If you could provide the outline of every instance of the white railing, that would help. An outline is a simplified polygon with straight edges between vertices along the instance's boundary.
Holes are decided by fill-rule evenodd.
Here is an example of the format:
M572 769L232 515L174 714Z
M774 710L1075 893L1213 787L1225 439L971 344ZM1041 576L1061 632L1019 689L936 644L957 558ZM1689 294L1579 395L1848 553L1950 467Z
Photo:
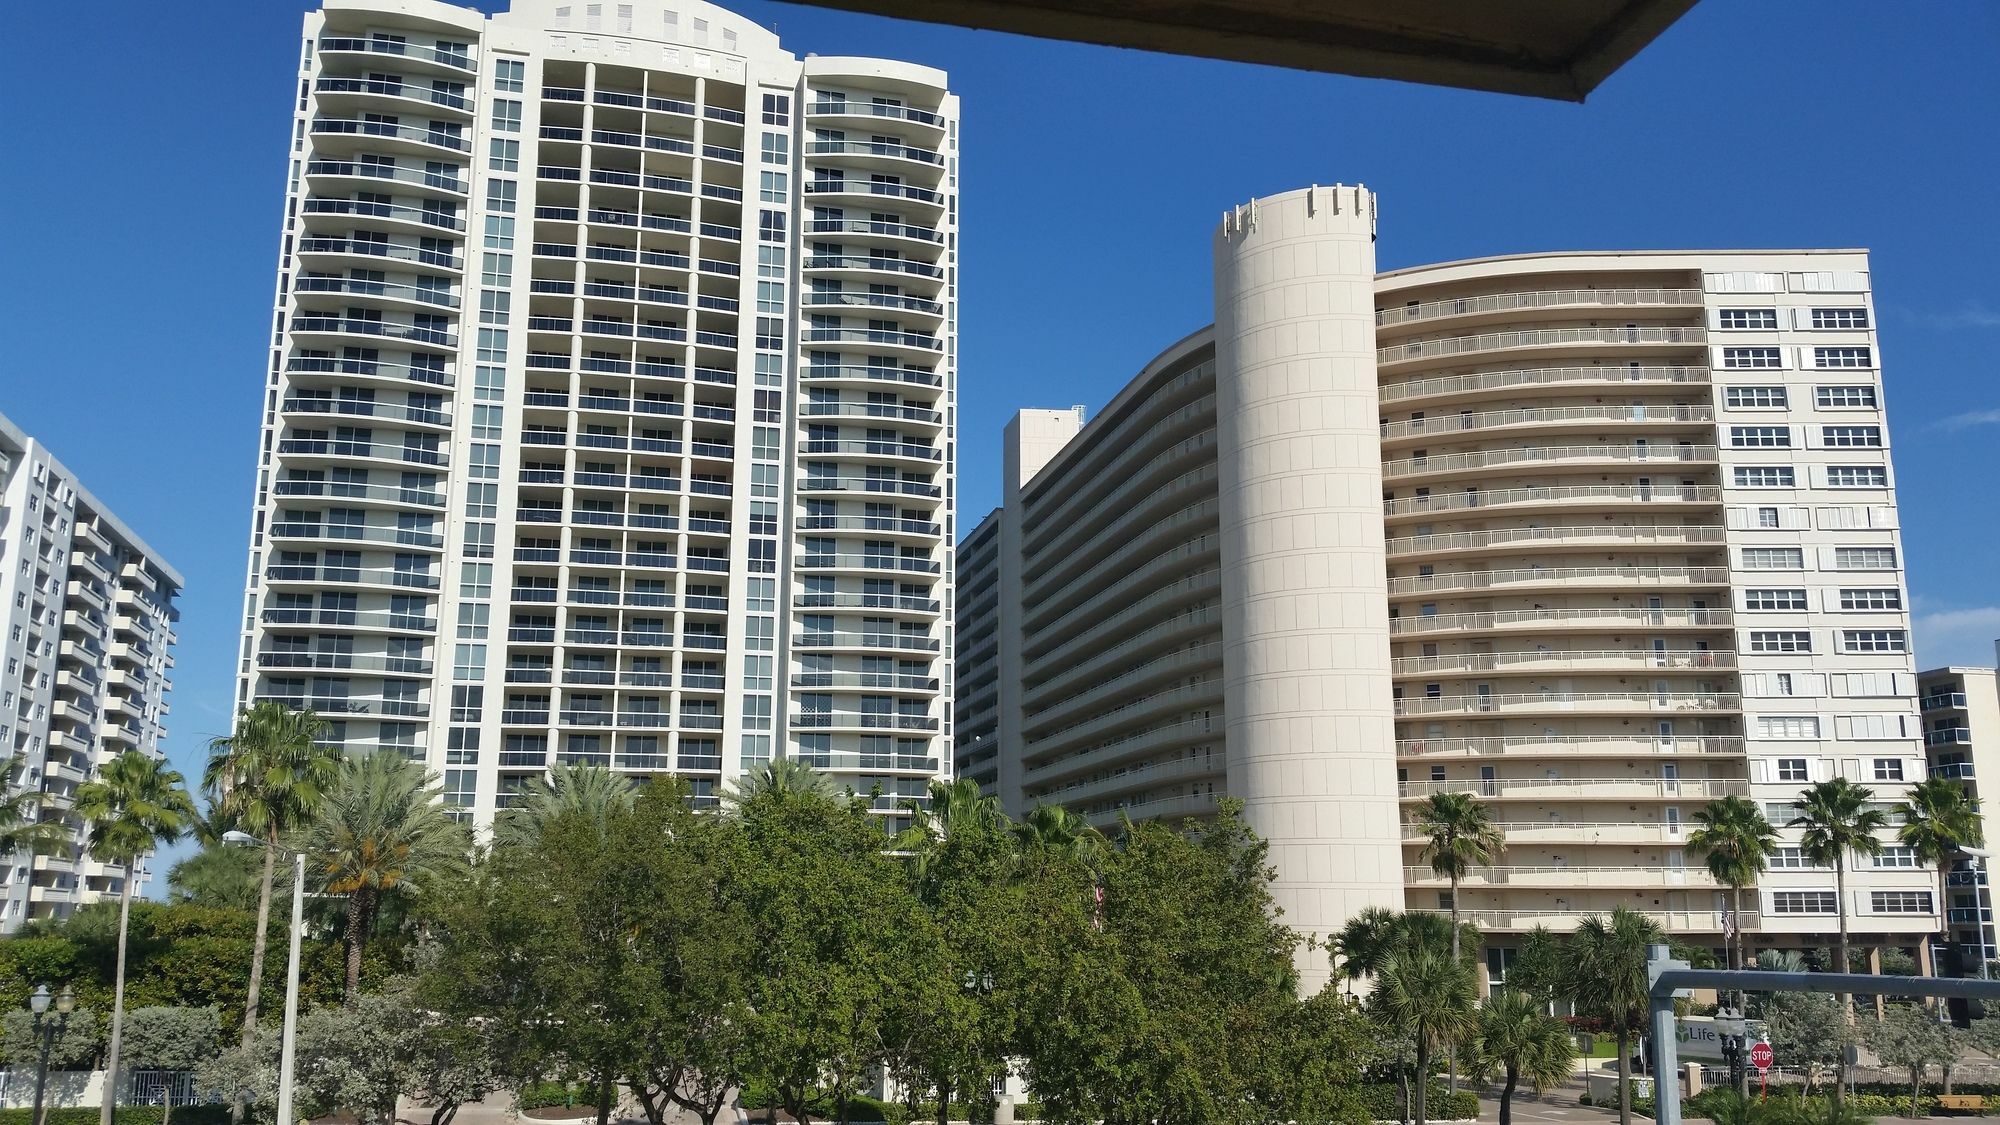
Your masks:
M1729 570L1722 567L1665 567L1602 566L1557 568L1537 567L1408 576L1389 579L1389 594L1419 594L1465 590L1479 590L1516 585L1566 584L1601 579L1617 579L1639 585L1726 585L1729 580Z
M1421 798L1440 793L1465 793L1487 798L1540 799L1565 797L1621 800L1635 798L1667 800L1749 795L1749 783L1744 779L1619 777L1572 777L1564 778L1465 779L1442 781L1415 781L1399 783L1399 794L1404 798Z
M1674 755L1711 753L1737 755L1744 753L1744 740L1741 736L1725 735L1645 736L1621 737L1593 734L1585 735L1527 735L1508 737L1398 739L1398 756L1455 755L1479 756L1516 754L1528 756L1556 753L1612 756L1654 754Z
M1635 404L1537 407L1451 414L1380 424L1380 436L1385 439L1454 433L1502 427L1591 422L1633 423L1711 423L1716 419L1713 406L1678 404Z
M1736 665L1736 652L1697 650L1651 651L1645 649L1579 650L1549 648L1536 650L1401 657L1392 659L1392 675L1412 675L1442 672L1496 671L1518 668L1539 671L1552 665L1562 669L1579 669L1585 666L1679 670L1733 669Z
M1665 366L1591 365L1514 369L1422 378L1381 385L1378 392L1380 400L1385 403L1414 398L1461 394L1465 392L1545 385L1617 383L1707 384L1710 379L1710 370L1704 366L1674 365Z
M1403 716L1458 712L1501 713L1526 710L1597 711L1732 711L1741 709L1741 699L1738 695L1713 693L1587 692L1551 692L1544 693L1459 694L1396 699L1393 713Z
M1378 363L1388 364L1435 357L1527 347L1573 344L1700 344L1706 341L1706 329L1699 327L1581 327L1518 330L1411 342L1378 348Z
M1628 289L1576 289L1518 292L1451 298L1379 310L1376 314L1376 325L1383 327L1445 317L1490 312L1557 307L1651 307L1702 304L1704 291L1692 289L1632 288Z
M1717 461L1719 449L1712 445L1675 444L1618 444L1570 445L1518 448L1413 457L1384 461L1383 468L1385 479L1404 475L1452 472L1509 465L1578 462L1604 462L1650 464L1688 464Z
M1424 615L1391 619L1389 627L1392 635L1461 629L1475 629L1521 624L1539 624L1558 629L1584 623L1628 624L1641 627L1728 627L1732 620L1732 611L1725 609L1696 608L1583 607L1563 609L1531 609Z
M1632 502L1719 503L1722 497L1720 487L1707 485L1630 485L1547 486L1449 492L1384 501L1384 515L1403 515L1574 500L1615 500Z
M1474 549L1523 543L1542 543L1565 546L1586 546L1608 542L1630 547L1650 545L1720 544L1725 541L1725 528L1709 526L1652 525L1584 525L1580 526L1507 528L1484 531L1456 532L1395 538L1385 541L1386 553L1391 556L1427 552Z

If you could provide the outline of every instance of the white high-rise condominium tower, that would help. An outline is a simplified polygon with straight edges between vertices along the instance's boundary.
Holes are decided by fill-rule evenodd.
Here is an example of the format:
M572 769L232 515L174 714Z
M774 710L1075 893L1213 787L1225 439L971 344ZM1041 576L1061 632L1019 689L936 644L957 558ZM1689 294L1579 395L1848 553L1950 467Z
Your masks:
M1270 843L1277 899L1291 925L1323 938L1367 905L1450 911L1454 889L1426 865L1412 811L1436 792L1472 793L1508 836L1505 854L1456 887L1456 907L1484 930L1496 978L1525 931L1629 905L1691 942L1718 944L1728 899L1685 844L1696 811L1719 796L1751 798L1781 830L1782 845L1742 905L1752 946L1824 946L1844 912L1860 946L1902 946L1925 958L1938 922L1934 877L1892 841L1844 884L1802 855L1791 804L1806 785L1844 776L1892 804L1926 772L1866 253L1848 250L1530 254L1375 272L1375 197L1357 187L1319 188L1258 200L1229 213L1214 235L1216 323L1168 347L1090 421L1035 411L1009 437L1024 448L1002 507L969 535L960 560L965 648L955 750L960 771L991 787L1015 814L1042 802L1069 804L1095 821L1210 815L1230 795Z
M44 855L0 854L0 932L12 932L31 919L65 917L78 905L120 895L127 872L121 866L100 864L85 852L86 828L70 812L77 786L93 778L102 764L130 750L161 756L178 594L183 580L44 447L0 414L0 663L0 747L19 766L2 776L10 794L40 793L42 819L61 823L73 834L68 847Z
M899 61L789 55L769 31L700 0L582 3L523 0L496 16L425 0L333 0L305 18L250 566L239 703L272 698L318 710L349 753L391 748L428 762L444 779L448 801L482 823L529 779L556 763L596 763L636 775L678 773L707 801L733 776L779 755L824 768L891 811L949 767L941 750L949 707L955 357L957 104L940 71Z

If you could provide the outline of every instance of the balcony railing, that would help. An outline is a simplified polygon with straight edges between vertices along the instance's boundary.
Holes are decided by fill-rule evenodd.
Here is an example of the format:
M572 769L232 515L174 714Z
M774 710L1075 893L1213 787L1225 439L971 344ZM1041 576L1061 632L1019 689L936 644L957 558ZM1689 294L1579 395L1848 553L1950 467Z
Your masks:
M1386 553L1391 556L1476 549L1535 543L1567 547L1586 547L1609 542L1628 549L1657 545L1722 544L1725 540L1725 528L1709 526L1658 525L1583 525L1579 526L1506 528L1487 531L1456 532L1393 538L1386 541Z
M1524 712L1615 713L1629 711L1664 712L1713 712L1741 710L1741 699L1739 695L1718 693L1596 692L1549 692L1543 693L1514 693L1428 696L1394 699L1394 713L1399 716L1460 713L1497 714Z
M1966 709L1968 702L1967 692L1943 692L1920 696L1920 709L1926 711L1946 709Z
M1420 456L1384 461L1383 469L1385 479L1421 474L1443 474L1505 466L1605 462L1639 465L1664 464L1690 464L1716 461L1719 455L1716 445L1612 444L1548 446Z
M1447 654L1392 658L1392 674L1400 676L1444 672L1490 672L1516 670L1533 673L1594 668L1612 669L1691 670L1733 669L1738 665L1736 652L1708 650L1587 649L1546 649L1500 652Z
M1414 398L1457 395L1479 391L1573 384L1629 383L1644 384L1707 384L1710 380L1710 370L1704 366L1676 365L1593 365L1516 369L1430 377L1384 384L1379 389L1380 400L1385 403Z
M1718 486L1694 485L1634 485L1613 485L1552 486L1464 491L1384 500L1384 513L1391 516L1578 501L1614 501L1636 503L1721 503L1722 491Z
M1700 345L1706 341L1706 329L1699 327L1581 327L1518 330L1439 339L1411 341L1378 349L1378 363L1389 364L1436 357L1530 347L1543 347L1579 344L1630 345Z
M1457 755L1478 756L1512 754L1535 755L1562 753L1596 756L1710 754L1743 755L1746 743L1739 735L1623 736L1597 734L1571 735L1524 734L1506 737L1398 739L1398 756Z
M1520 292L1451 298L1378 310L1375 316L1378 327L1385 327L1439 318L1489 312L1551 308L1700 306L1705 298L1701 289L1630 288L1626 289L1581 289Z
M1925 732L1925 745L1969 745L1972 740L1970 727L1949 727L1929 730Z
M1430 615L1394 618L1390 622L1391 636L1463 629L1485 629L1521 625L1535 625L1558 629L1573 626L1631 626L1645 628L1726 628L1732 623L1733 613L1728 608L1582 607L1578 608L1510 610Z
M1713 423L1716 411L1711 406L1670 404L1538 407L1442 415L1381 424L1380 437L1390 439L1456 433L1495 428L1580 423L1647 424L1662 423L1687 424Z
M1720 586L1729 583L1729 570L1723 567L1670 567L1596 566L1592 567L1530 567L1397 577L1389 580L1389 594L1394 595L1416 595L1467 590L1484 590L1514 586L1594 584L1609 578L1619 584L1658 586Z
M1569 798L1604 800L1651 799L1669 800L1700 799L1728 796L1749 796L1751 784L1745 779L1602 776L1594 777L1549 777L1460 779L1439 781L1409 781L1399 783L1399 795L1405 799L1419 799L1442 793L1465 793L1487 798L1541 800Z

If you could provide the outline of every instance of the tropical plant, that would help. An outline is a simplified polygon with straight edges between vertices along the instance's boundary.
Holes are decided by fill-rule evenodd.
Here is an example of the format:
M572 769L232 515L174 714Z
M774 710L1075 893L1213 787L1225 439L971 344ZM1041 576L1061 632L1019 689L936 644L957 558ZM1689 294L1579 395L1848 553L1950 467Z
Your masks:
M903 805L912 813L910 823L895 839L893 847L911 857L913 881L921 892L929 890L934 880L934 867L944 846L952 840L998 834L1006 821L997 799L983 794L977 781L967 777L961 777L949 782L934 780L929 783L927 801L906 800Z
M1728 964L1731 969L1742 969L1742 946L1741 891L1765 871L1769 856L1777 841L1777 832L1754 802L1742 797L1728 796L1711 801L1692 815L1697 827L1687 836L1686 849L1704 860L1706 867L1719 883L1729 888Z
M1890 826L1889 816L1881 809L1871 807L1874 791L1844 778L1834 778L1805 788L1795 804L1799 811L1787 825L1801 830L1801 849L1806 858L1815 864L1832 866L1835 872L1839 972L1851 972L1848 907L1845 878L1849 855L1877 856L1884 847L1877 834ZM1851 1083L1849 1066L1842 1060L1838 1093L1844 1094ZM1853 1017L1852 994L1841 994L1841 1005L1850 1023Z
M265 846L240 1046L248 1056L256 1026L267 941L275 864L281 836L311 820L339 775L339 754L336 748L319 744L328 724L310 710L295 710L278 701L264 699L243 710L231 735L212 739L203 781L215 818L259 838ZM243 1105L239 1099L233 1118L241 1120Z
M177 841L199 814L179 772L169 769L164 761L133 749L102 765L98 777L76 788L73 811L88 827L87 847L100 863L122 865L113 1007L106 1061L107 1078L100 1111L101 1125L110 1125L118 1086L130 909L138 861L159 846Z
M1403 915L1387 907L1366 907L1349 918L1341 930L1328 941L1328 950L1344 980L1352 985L1377 972L1404 934L1401 926Z
M1413 943L1394 950L1381 964L1369 1004L1387 1027L1411 1038L1415 1057L1415 1077L1412 1093L1412 1108L1416 1125L1427 1123L1427 1091L1431 1061L1438 1051L1455 1045L1470 1036L1478 1026L1476 974L1466 961L1428 943Z
M1909 1075L1911 1084L1910 1117L1923 1117L1920 1105L1923 1079L1930 1067L1936 1065L1948 1070L1956 1060L1960 1050L1961 1036L1950 1024L1941 1022L1934 1013L1918 1005L1896 1004L1887 1011L1884 1018L1869 1029L1865 1039L1884 1067L1903 1068Z
M1073 860L1092 870L1099 868L1110 845L1104 834L1080 814L1065 806L1056 804L1042 804L1030 809L1027 814L1014 824L1012 830L1024 857L1044 856L1053 859Z
M1433 794L1415 810L1414 819L1419 832L1427 838L1418 858L1429 863L1433 872L1449 881L1452 893L1451 920L1451 955L1456 961L1461 955L1458 927L1460 919L1459 883L1473 868L1490 864L1505 848L1504 834L1494 823L1487 808L1469 793L1446 792Z
M778 796L794 796L831 802L839 799L841 793L830 776L797 759L781 758L769 761L745 773L729 785L722 798L725 807L733 813L740 813L744 807L766 793Z
M1499 1125L1511 1125L1511 1103L1520 1081L1525 1077L1538 1095L1547 1086L1560 1084L1572 1076L1577 1046L1564 1023L1545 1013L1532 997L1511 989L1495 991L1479 1012L1475 1058L1483 1075L1499 1069L1503 1078L1499 1109Z
M66 846L72 836L60 821L44 821L41 816L47 797L39 788L14 788L11 780L22 773L26 762L25 754L16 753L7 760L3 773L9 782L4 793L0 793L0 856L11 856L23 850L46 855Z
M346 896L346 999L351 1005L359 996L363 954L385 896L422 892L439 881L462 877L469 871L470 833L447 812L436 776L398 752L384 751L345 761L340 778L306 835L306 852L329 893Z
M1619 1118L1622 1125L1631 1125L1630 1068L1630 1040L1635 1029L1642 1025L1648 1011L1647 946L1666 941L1658 923L1621 905L1608 917L1602 914L1585 917L1572 938L1573 991L1579 1014L1604 1019L1617 1040Z
M590 822L603 825L613 813L631 809L637 793L630 780L600 765L558 763L550 768L546 777L537 776L529 781L506 811L495 819L493 830L495 847L531 845L539 839L549 824L572 814L580 814Z
M1899 842L1912 848L1919 860L1935 867L1938 873L1938 912L1941 930L1947 929L1948 874L1965 847L1983 844L1983 824L1978 802L1958 779L1934 775L1912 787L1898 810L1901 822L1896 831Z

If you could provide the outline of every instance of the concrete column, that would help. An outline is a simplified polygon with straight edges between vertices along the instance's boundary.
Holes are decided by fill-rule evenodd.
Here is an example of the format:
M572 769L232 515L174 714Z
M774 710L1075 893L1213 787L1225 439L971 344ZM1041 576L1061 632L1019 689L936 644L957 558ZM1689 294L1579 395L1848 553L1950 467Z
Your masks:
M1390 673L1374 329L1374 197L1360 187L1302 190L1255 201L1230 213L1215 235L1217 408L1228 791L1244 800L1247 820L1270 844L1276 899L1289 926L1323 939L1365 906L1403 907ZM1329 978L1326 953L1301 955L1302 988L1316 992Z

